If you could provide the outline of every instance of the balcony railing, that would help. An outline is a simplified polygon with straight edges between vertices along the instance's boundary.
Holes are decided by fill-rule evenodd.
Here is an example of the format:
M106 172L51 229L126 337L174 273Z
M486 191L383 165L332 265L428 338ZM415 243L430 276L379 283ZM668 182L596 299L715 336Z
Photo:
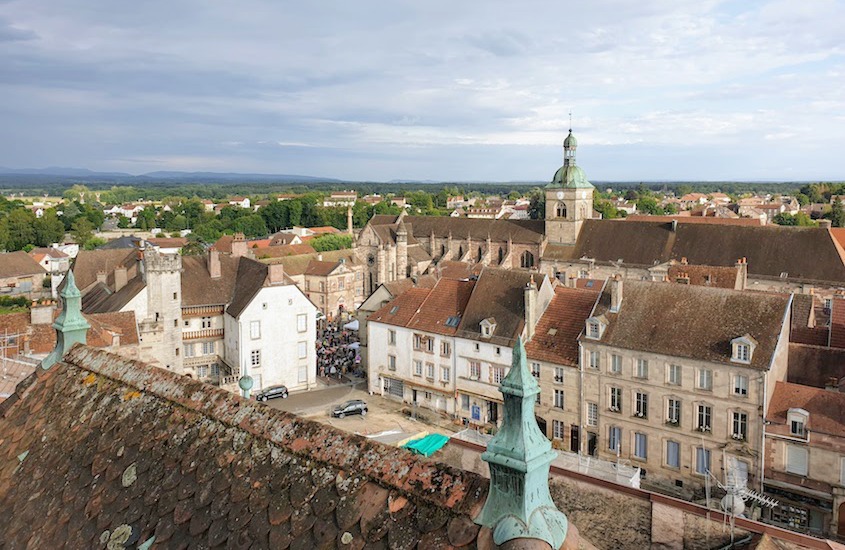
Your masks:
M214 329L204 329L193 331L188 331L184 332L182 337L183 341L202 339L211 339L222 338L224 333L224 328L216 328Z
M207 306L198 306L182 307L182 317L186 318L208 316L214 316L223 315L224 311L224 305L211 305Z

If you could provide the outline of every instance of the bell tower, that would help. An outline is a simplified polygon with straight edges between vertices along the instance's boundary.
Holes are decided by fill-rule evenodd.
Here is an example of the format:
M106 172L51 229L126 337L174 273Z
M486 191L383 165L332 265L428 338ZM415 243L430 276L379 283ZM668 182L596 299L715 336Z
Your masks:
M558 169L551 182L545 189L545 229L548 242L560 244L574 245L576 241L584 220L592 218L593 206L593 187L586 178L584 172L576 163L577 141L571 129L563 144L564 154L563 166Z

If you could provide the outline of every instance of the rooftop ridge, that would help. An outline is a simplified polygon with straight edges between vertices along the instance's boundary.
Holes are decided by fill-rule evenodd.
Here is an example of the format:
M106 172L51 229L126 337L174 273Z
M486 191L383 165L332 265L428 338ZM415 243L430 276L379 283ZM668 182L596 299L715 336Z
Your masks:
M280 447L284 451L296 456L313 460L343 471L362 474L375 483L415 497L458 514L475 514L474 508L482 503L489 482L480 475L435 462L425 461L403 449L382 444L359 435L346 434L334 428L253 402L222 389L129 359L83 345L76 345L54 368L25 380L20 384L13 397L7 400L8 406L0 407L0 417L5 416L17 401L44 377L65 375L68 368L79 369L165 400L231 427L235 427Z

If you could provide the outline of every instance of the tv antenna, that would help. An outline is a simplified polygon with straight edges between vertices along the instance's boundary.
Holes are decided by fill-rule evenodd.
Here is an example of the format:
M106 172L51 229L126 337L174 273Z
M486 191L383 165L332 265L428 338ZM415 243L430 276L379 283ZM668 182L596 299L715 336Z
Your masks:
M720 507L730 519L731 548L734 542L735 517L742 517L746 509L746 500L766 507L773 508L779 505L777 500L747 488L747 468L734 456L726 455L723 450L723 461L725 474L724 482L720 482L708 469L707 473L726 494L720 501Z

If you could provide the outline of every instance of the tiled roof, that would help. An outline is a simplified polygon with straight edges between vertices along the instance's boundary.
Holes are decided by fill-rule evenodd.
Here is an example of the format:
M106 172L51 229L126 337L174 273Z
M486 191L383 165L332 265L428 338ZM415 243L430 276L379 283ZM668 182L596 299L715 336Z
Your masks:
M545 224L544 220L495 220L430 216L404 216L404 222L409 228L409 233L416 238L429 238L433 232L437 238L447 238L451 232L453 239L466 240L470 235L473 240L486 241L488 234L493 241L506 241L510 238L516 243L526 243L537 244L543 241ZM397 216L383 215L375 215L368 224L374 227L395 225Z
M253 254L257 259L276 258L306 254L317 254L316 250L310 245L303 243L302 244L286 245L279 245L260 247L253 249Z
M463 281L441 278L431 290L406 326L412 329L441 334L453 335L457 332L459 322L471 296L475 283L471 281ZM447 323L451 317L456 320L450 327Z
M472 523L486 496L488 481L481 476L417 457L411 453L288 414L194 380L78 345L59 364L24 381L13 396L0 405L0 538L11 548L46 548L134 547L154 539L157 547L346 548L384 547L403 548L491 547L490 532Z
M619 313L609 312L611 289L607 284L594 311L595 316L604 315L609 323L600 341L604 345L639 351L731 364L731 340L748 334L758 342L749 367L764 370L768 369L775 350L789 299L788 295L769 293L729 290L698 286L671 284L624 279L622 283L623 297Z
M554 297L536 325L534 335L525 345L526 352L529 359L540 360L562 365L577 367L579 363L579 352L578 337L584 327L599 294L600 285L596 290L581 290L561 286L556 288Z
M702 224L745 226L762 226L763 222L758 218L726 218L706 216L686 216L682 215L674 216L668 215L664 216L638 215L629 215L625 220L629 222L667 222L676 221L679 223Z
M30 251L29 254L34 257L37 255L44 256L49 256L53 258L66 258L70 256L58 249L50 247L37 247Z
M739 275L740 269L736 267L719 266L687 265L677 263L669 267L668 272L668 276L671 282L676 282L677 278L685 276L689 279L688 284L700 286L707 286L730 289L735 289Z
M246 258L241 258L238 267L233 296L231 301L227 309L227 313L233 317L237 318L263 286L268 274L268 269L266 264Z
M82 309L83 313L96 313L117 312L130 302L137 294L146 288L146 284L142 276L139 274L128 281L126 285L116 292L114 292L101 282L85 293L82 300Z
M411 320L420 306L432 290L428 288L410 288L397 296L385 306L372 314L368 320L398 326L406 326Z
M841 388L845 389L845 349L839 349L794 343L790 343L788 353L788 363L787 382L823 388L832 378L838 379Z
M24 251L17 251L12 253L0 254L0 278L9 278L40 274L46 274L45 270L37 261Z
M218 255L222 275L218 278L212 278L208 270L208 260L206 256L182 256L182 262L181 289L182 293L181 302L182 307L194 306L226 304L232 299L238 269L239 259L222 253Z
M845 439L845 393L785 382L777 381L775 387L766 416L766 420L777 425L785 426L787 422L787 413L790 408L800 408L806 410L809 414L809 418L806 428L812 432L823 433ZM777 427L773 426L772 430L777 433Z
M831 301L830 322L830 337L829 346L837 348L845 348L845 299L838 296Z
M188 238L180 237L170 238L151 238L147 241L158 247L165 248L180 248L184 246L188 243Z
M807 294L794 294L792 308L790 334L790 342L818 346L827 346L829 341L830 332L829 327L821 323L810 323L815 317L816 296Z
M318 276L326 276L330 274L341 264L337 261L323 261L315 259L311 259L305 271L305 275Z
M398 296L406 290L413 287L426 288L433 288L438 279L433 275L424 275L416 278L405 278L390 282L386 282L382 284L393 297Z
M121 346L135 345L139 343L136 320L134 311L127 312L90 314L84 315L90 326L87 336L88 345L95 347L108 347L112 345L112 334L119 334ZM56 331L50 323L32 325L30 312L21 312L12 314L0 315L0 333L23 334L27 344L19 341L19 350L22 354L27 349L29 354L40 355L49 353L56 345ZM52 313L54 319L59 316L61 310L56 310Z
M479 276L459 327L460 335L464 337L477 338L481 336L480 321L492 317L497 321L493 336L510 340L514 339L523 331L525 318L524 294L532 276L537 278L536 282L539 286L541 281L538 275L522 271L515 271L486 267Z
M73 265L73 270L78 288L84 292L90 286L96 282L98 272L102 271L113 277L114 270L119 266L128 266L137 261L137 252L134 250L124 249L111 249L81 250L75 259Z
M439 275L444 278L459 279L467 279L475 275L480 274L484 267L482 263L472 264L467 262L455 261L443 261L438 264L437 267Z
M785 227L775 226L753 227L713 224L678 223L674 231L671 223L605 220L585 220L578 238L572 258L584 257L607 262L620 260L626 264L651 266L660 263L687 258L690 264L717 266L733 266L738 258L747 258L749 275L780 278L784 272L788 277L807 280L845 282L845 264L840 251L827 229L808 227Z

